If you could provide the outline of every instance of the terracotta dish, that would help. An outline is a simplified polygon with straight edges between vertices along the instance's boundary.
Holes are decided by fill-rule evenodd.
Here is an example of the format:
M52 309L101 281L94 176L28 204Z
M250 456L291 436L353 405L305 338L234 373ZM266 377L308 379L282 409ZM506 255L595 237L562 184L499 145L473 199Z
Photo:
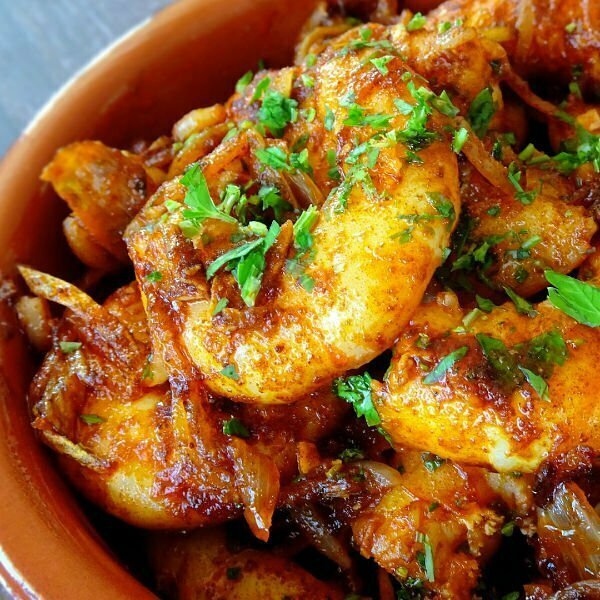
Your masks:
M8 274L19 261L65 276L69 271L68 254L59 225L65 208L38 176L57 148L75 140L94 138L116 145L128 143L142 133L149 138L169 130L173 122L190 109L226 98L238 77L262 58L277 66L289 63L297 33L314 6L306 0L235 0L183 0L162 11L100 56L46 106L4 159L0 168L0 268ZM42 597L48 600L151 597L153 596L121 567L90 525L33 434L26 408L25 393L32 374L24 342L4 305L0 317L0 443L0 581L7 594L16 598Z

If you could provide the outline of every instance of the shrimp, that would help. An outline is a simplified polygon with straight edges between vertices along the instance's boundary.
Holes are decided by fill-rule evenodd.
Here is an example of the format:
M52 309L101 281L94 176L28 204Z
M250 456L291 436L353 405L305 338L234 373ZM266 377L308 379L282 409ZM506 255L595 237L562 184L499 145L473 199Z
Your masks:
M146 167L138 156L110 148L99 142L86 141L72 144L61 149L43 171L42 179L52 184L58 195L62 197L73 212L64 222L64 232L71 247L78 258L90 267L108 271L116 269L119 265L127 262L127 252L121 236L127 224L164 179L164 174L158 168Z
M319 600L341 600L344 596L338 587L320 581L289 559L268 551L229 545L224 530L217 528L213 528L195 532L189 535L158 535L153 537L150 548L151 560L155 568L159 590L175 592L172 597L182 600L253 600L259 597L265 600L279 600L286 598L297 600L309 597Z
M186 189L177 179L163 186L127 229L126 240L151 320L166 314L195 366L203 374L206 387L219 395L254 403L286 403L323 386L344 371L364 364L391 346L416 307L446 247L459 210L457 160L446 143L436 139L418 154L427 168L404 161L406 151L402 145L382 143L369 159L377 164L366 165L361 149L377 132L377 119L385 121L387 129L403 129L408 119L396 110L394 100L412 100L402 75L409 71L400 58L393 57L386 66L386 77L375 68L363 68L364 49L344 56L330 48L318 60L312 104L315 110L313 125L320 130L322 152L339 150L337 161L343 180L318 212L318 221L311 233L312 259L305 264L304 276L311 282L310 291L298 283L298 276L286 269L279 273L276 287L266 293L263 306L225 308L214 318L215 299L194 255L204 242L196 236L194 246L182 238L170 215L156 207L183 200ZM293 258L284 242L273 248L280 264ZM146 274L159 270L164 278L157 284L147 282ZM349 45L358 39L355 30L345 38ZM406 227L404 218L418 220L416 226ZM282 149L280 141L266 146ZM179 289L167 289L184 280Z
M352 523L353 536L357 547L363 556L371 558L395 576L405 593L431 590L440 598L469 599L478 581L480 568L499 545L501 528L505 518L492 507L498 498L486 481L486 472L482 469L450 463L430 454L408 451L401 454L401 482L389 490L373 507L362 511Z
M597 402L595 371L600 355L600 331L581 325L545 301L527 309L529 315L521 314L525 307L507 304L493 308L489 314L480 314L466 326L462 323L465 315L453 293L443 293L433 301L423 305L398 342L387 378L383 383L374 383L375 402L384 427L395 443L426 447L440 456L468 464L483 465L500 472L532 472L549 456L583 444L600 450L600 408ZM427 376L446 356L446 372Z
M174 378L165 367L160 355L153 353L140 294L135 282L119 289L100 306L74 286L55 278L24 267L20 271L37 297L63 304L69 309L59 325L49 353L31 386L33 424L43 439L59 455L63 471L86 496L119 518L138 526L157 529L187 528L213 524L239 517L244 503L251 507L247 515L259 536L265 539L281 480L286 484L296 473L296 442L315 442L331 432L345 415L348 407L327 389L302 400L282 414L282 408L210 405L204 391L191 376ZM233 439L220 430L233 419L247 439ZM269 504L258 507L248 495L259 493L262 484L269 493ZM267 516L263 525L251 516L254 510ZM181 368L173 354L170 360Z
M593 250L592 241L598 226L586 207L572 201L578 193L581 197L594 188L584 183L576 189L575 182L552 171L523 167L523 187L532 191L532 202L525 203L490 184L469 164L461 164L461 198L463 202L463 221L459 227L460 233L455 240L455 252L448 261L454 277L476 270L485 281L497 287L509 287L522 296L528 297L548 287L543 273L547 268L566 275L582 264ZM474 261L473 253L485 254Z
M101 306L75 287L62 281L23 267L20 271L35 294L70 308L60 325L52 347L32 384L30 397L34 419L33 424L45 442L58 453L64 472L85 495L119 518L138 526L156 528L186 527L219 521L239 513L240 496L231 484L230 460L222 453L209 457L205 451L210 442L202 428L197 410L188 403L185 407L171 392L164 369L158 361L149 362L148 357L152 355L141 300L135 284L119 289Z
M459 18L465 26L477 29L485 36L502 44L517 72L525 78L559 80L565 83L573 79L574 69L581 71L577 75L585 86L597 94L600 90L600 11L596 2L575 0L533 0L526 2L515 0L448 0L432 11L428 16L435 26L441 23L455 24Z

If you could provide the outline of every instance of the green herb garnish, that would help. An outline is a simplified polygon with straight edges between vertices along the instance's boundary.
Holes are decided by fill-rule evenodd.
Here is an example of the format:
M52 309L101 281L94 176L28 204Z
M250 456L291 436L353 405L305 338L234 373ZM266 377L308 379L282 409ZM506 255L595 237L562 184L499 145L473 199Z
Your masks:
M423 383L429 385L439 382L445 377L446 372L450 369L468 353L468 346L463 346L452 352L440 360L436 366L431 371L423 380Z
M600 327L600 290L594 286L571 277L547 270L544 276L553 287L548 288L548 298L552 305L580 323L592 327Z
M247 438L251 435L246 427L238 418L232 418L227 421L223 422L222 430L225 435L233 436L243 438Z
M367 372L362 375L353 375L346 378L341 377L335 380L333 386L333 390L339 397L352 405L358 417L364 417L369 426L375 426L380 424L381 420L373 403L372 396L371 383L372 379Z
M82 344L81 342L63 341L59 341L59 347L62 353L66 354L70 354L81 348Z
M470 106L468 113L468 119L476 135L481 138L487 133L490 122L496 111L496 107L493 98L491 87L486 87L477 94Z

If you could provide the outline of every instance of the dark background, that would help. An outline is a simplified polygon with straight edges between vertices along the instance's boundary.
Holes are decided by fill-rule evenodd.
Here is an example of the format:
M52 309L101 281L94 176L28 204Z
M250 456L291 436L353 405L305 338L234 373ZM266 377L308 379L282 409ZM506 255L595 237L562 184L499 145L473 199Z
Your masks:
M100 51L132 27L150 16L173 0L0 0L0 157L4 153L35 114L62 85Z

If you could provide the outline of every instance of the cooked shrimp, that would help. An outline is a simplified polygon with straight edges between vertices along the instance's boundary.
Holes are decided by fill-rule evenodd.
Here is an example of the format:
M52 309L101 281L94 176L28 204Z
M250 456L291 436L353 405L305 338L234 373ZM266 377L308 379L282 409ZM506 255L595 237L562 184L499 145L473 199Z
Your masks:
M456 158L446 144L436 140L419 153L427 168L404 162L405 146L381 147L376 165L370 170L361 162L346 162L354 146L369 140L376 132L369 126L347 125L350 104L355 103L363 115L389 113L389 128L403 128L407 118L397 112L393 100L400 98L411 99L403 75L408 69L398 57L389 62L387 77L375 69L363 69L361 61L367 55L361 51L342 57L332 50L321 57L315 78L316 123L332 122L330 131L321 126L322 150L340 148L339 166L344 169L344 180L319 212L319 220L312 232L314 255L304 272L313 281L312 292L298 284L297 277L285 270L265 306L239 309L225 308L216 318L210 317L214 307L205 277L197 271L191 244L186 245L169 219L148 224L148 213L143 211L128 229L127 241L149 312L162 311L178 329L183 346L213 392L244 401L272 403L289 402L323 385L344 371L364 364L390 346L411 315L441 258L459 209ZM165 199L182 201L186 189L175 180L160 190L147 207L150 212ZM149 284L144 277L153 270L163 273L163 284ZM176 281L189 281L185 292L165 289ZM409 228L404 220L412 215L422 222ZM234 379L222 373L226 369L236 369ZM354 90L355 97L344 102L348 90ZM186 253L186 259L178 257L174 250ZM399 243L397 236L406 236L405 243ZM203 244L197 235L195 245ZM347 41L356 39L357 31Z
M582 81L596 93L600 90L600 11L596 2L585 0L533 0L525 2L518 0L448 0L427 16L436 25L446 22L453 25L460 18L466 26L475 28L485 36L502 44L507 51L511 62L519 73L527 78L545 78L554 82L558 79L565 83L573 79L573 70L580 67Z
M428 448L440 456L467 463L485 465L501 472L513 471L532 472L550 455L584 444L598 451L600 447L600 408L597 402L595 370L600 356L600 333L595 329L581 325L545 301L537 305L535 317L520 314L512 303L497 307L489 314L481 314L464 330L463 319L465 315L452 294L446 293L420 309L396 346L387 380L375 386L376 404L384 427L396 443ZM427 373L446 356L455 351L459 353L444 374L427 381ZM531 382L547 381L548 389L533 389ZM538 380L528 379L533 370ZM521 368L529 369L529 376Z
M461 198L463 202L463 228L465 235L457 242L461 247L460 256L452 255L448 262L457 276L475 269L488 281L499 287L506 286L527 297L548 287L543 273L548 268L566 275L579 266L592 251L592 239L597 230L597 226L588 209L572 202L577 193L585 194L585 186L576 187L575 182L549 170L524 167L523 188L532 190L532 202L525 203L490 184L467 163L461 167ZM468 254L478 250L487 256L478 261L471 260ZM482 252L486 244L489 250Z
M344 596L337 587L320 581L290 560L268 551L229 545L224 531L216 528L196 532L189 535L157 535L151 541L151 560L154 566L159 589L180 600L254 600L258 598L265 600L280 600L284 598L300 600L310 597L316 600L341 600Z
M143 311L137 287L133 284L117 291L101 306L70 284L28 269L21 270L33 291L40 296L67 306L70 310L61 324L55 341L32 385L31 396L34 425L46 443L59 453L63 468L75 485L89 497L110 512L135 525L158 528L186 527L219 521L239 513L240 496L231 484L231 471L227 457L222 454L206 456L207 440L196 408L173 397L160 364L149 363L150 349Z
M66 201L74 214L65 221L64 232L76 255L86 264L94 268L111 269L128 260L122 237L125 227L164 178L164 174L158 168L146 168L138 156L110 148L99 142L86 141L72 144L59 150L42 174L42 178L53 185L58 195Z
M401 483L389 490L374 507L361 512L352 525L353 537L362 555L373 559L396 577L406 594L433 591L436 598L469 599L478 581L481 566L498 546L503 517L492 508L498 497L486 483L486 473L483 469L459 466L427 453L406 452L401 455Z
M43 298L65 305L69 310L59 326L56 338L32 386L31 396L34 425L46 443L59 453L63 468L77 487L106 510L135 525L152 528L179 528L211 524L240 516L248 487L257 493L261 483L272 487L276 498L280 475L286 482L295 475L296 441L316 441L331 431L346 413L346 406L326 389L296 404L283 415L280 408L231 407L209 412L204 391L193 383L178 380L173 391L159 356L153 356L143 308L137 286L132 284L118 290L101 306L71 284L23 267L21 272L33 291ZM228 440L214 425L236 418L249 439ZM252 464L261 470L253 481ZM267 523L256 530L260 534L269 530ZM238 479L243 470L249 480Z

